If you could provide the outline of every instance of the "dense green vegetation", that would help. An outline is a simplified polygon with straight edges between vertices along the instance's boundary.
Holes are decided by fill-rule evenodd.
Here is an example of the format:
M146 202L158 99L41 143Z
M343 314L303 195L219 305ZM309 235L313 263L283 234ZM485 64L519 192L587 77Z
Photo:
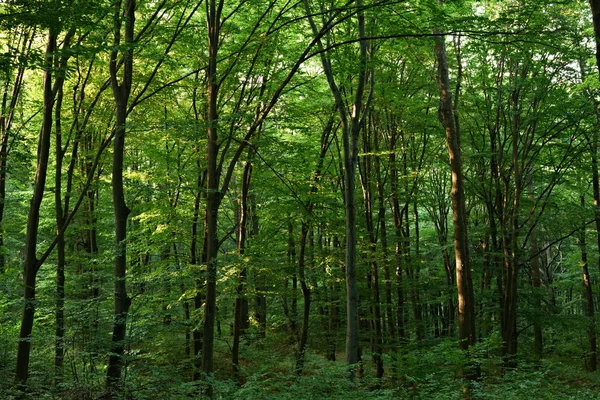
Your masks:
M118 1L10 0L0 4L0 398L115 399L175 399L207 397L229 399L447 399L600 399L596 344L600 262L600 180L598 170L600 119L600 5L595 1L339 0L202 0Z

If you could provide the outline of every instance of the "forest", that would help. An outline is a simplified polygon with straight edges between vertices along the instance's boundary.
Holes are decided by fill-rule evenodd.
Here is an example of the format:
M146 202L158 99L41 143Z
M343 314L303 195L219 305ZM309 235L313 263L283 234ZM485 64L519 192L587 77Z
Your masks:
M506 399L600 399L597 340L600 308L600 0L4 0L0 6L0 398L7 399Z

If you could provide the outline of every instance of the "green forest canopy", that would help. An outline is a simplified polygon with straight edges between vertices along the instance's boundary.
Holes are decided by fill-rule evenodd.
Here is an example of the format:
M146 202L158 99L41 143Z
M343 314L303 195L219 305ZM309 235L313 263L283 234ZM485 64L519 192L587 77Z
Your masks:
M182 398L202 396L245 399L276 398L598 398L596 339L600 264L600 192L598 161L600 85L596 38L600 35L600 3L580 1L284 0L34 1L13 0L0 3L0 75L1 79L0 138L0 393L9 398Z

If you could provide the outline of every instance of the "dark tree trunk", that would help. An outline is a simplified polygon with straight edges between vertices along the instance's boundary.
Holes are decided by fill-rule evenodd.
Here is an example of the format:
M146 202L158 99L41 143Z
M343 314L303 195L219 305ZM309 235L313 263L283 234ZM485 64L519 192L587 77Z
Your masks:
M298 258L298 279L300 282L301 290L303 297L303 316L301 329L297 344L296 355L296 375L301 375L304 367L304 363L306 348L308 340L308 335L309 321L311 302L311 291L307 283L306 274L306 257L307 239L309 234L310 224L307 222L302 222Z
M387 323L388 341L390 344L394 342L396 329L393 315L392 296L392 284L388 257L389 257L387 241L386 216L384 182L382 178L381 163L380 156L374 158L374 165L376 181L376 186L378 206L378 220L379 232L381 240L381 248L384 262L383 267L385 286L385 311ZM379 144L379 132L374 131L374 146L376 151L381 151Z
M221 23L221 13L224 1L210 0L207 3L208 53L208 65L207 72L208 90L207 94L208 112L207 120L208 126L207 139L207 194L206 217L207 271L206 278L206 294L203 335L202 360L202 369L206 378L212 377L214 357L214 333L216 314L216 308L217 254L219 245L217 228L218 212L222 196L219 190L219 172L217 167L219 151L218 138L218 125L217 102L219 87L219 83L217 75L217 61ZM212 385L208 385L207 395L212 396Z
M53 111L56 94L64 81L64 77L57 76L53 85L53 72L57 46L57 33L51 28L48 36L45 57L46 62L44 74L43 97L43 119L38 141L37 164L33 193L29 209L25 242L24 277L24 306L21 323L17 354L16 381L18 387L24 388L28 378L31 343L31 335L34 323L36 279L42 261L37 258L36 249L38 238L40 211L46 184L53 118ZM70 34L64 40L64 47L69 46ZM66 58L62 58L62 66L66 68Z
M234 369L234 373L238 380L240 380L239 369L239 346L241 337L249 326L248 305L248 301L244 293L247 275L247 271L244 265L240 265L241 269L238 276L238 282L234 307L234 318L232 354L232 364ZM240 259L240 264L244 263L243 257L245 253L246 246L248 218L248 200L252 170L252 165L249 159L244 167L240 205L238 233L238 255Z
M585 226L581 229L580 238L581 262L583 275L584 295L586 301L584 307L584 314L587 318L588 332L589 351L586 356L585 363L586 369L590 371L596 371L597 367L597 341L595 325L594 310L594 299L590 274L588 268L588 257L587 252ZM581 205L583 209L585 205L584 196L581 196Z
M405 322L404 313L404 295L403 266L404 262L403 258L404 246L402 242L403 232L403 228L402 211L400 207L398 180L398 173L396 165L395 147L397 140L397 133L393 132L391 136L389 147L391 151L389 157L390 180L392 212L393 216L395 238L395 262L396 266L395 273L396 277L397 311L396 321L397 323L399 340L402 342L406 340Z
M541 288L539 253L539 248L536 234L534 230L534 225L531 229L529 250L531 255L530 261L531 267L531 282L534 293L534 305L536 312L541 311L542 304L539 295L540 286ZM542 328L538 317L534 317L533 327L534 333L534 353L537 359L541 359L543 355L543 341ZM533 202L534 198L533 178L530 170L528 176L529 196L529 200Z
M344 177L343 182L346 230L345 266L347 323L346 330L346 363L352 366L358 362L359 352L358 334L359 330L358 305L358 293L356 275L356 216L355 193L355 178L358 159L358 137L364 122L364 109L363 100L367 79L367 51L368 43L365 32L365 21L362 0L356 0L358 33L360 38L359 47L360 54L359 59L361 66L358 73L356 90L354 91L353 112L350 114L338 85L335 80L330 60L325 52L321 52L321 59L324 71L332 94L335 100L341 123L343 150L343 163ZM318 46L322 51L325 47L321 40L321 32L314 22L308 1L304 0L304 4L307 16ZM350 378L354 380L355 370L351 369Z
M382 352L383 354L382 342L381 308L379 286L379 275L377 259L377 234L376 229L379 224L376 225L373 216L373 193L372 182L373 156L365 156L362 160L360 171L360 175L363 193L363 199L365 223L369 241L369 257L371 267L367 283L371 290L372 299L371 316L374 335L372 338L372 348L373 358L376 368L376 378L382 378L384 374ZM363 141L363 153L372 155L373 151L371 142L372 138L372 129L366 129Z
M123 178L126 128L127 111L132 82L134 29L136 0L125 0L123 11L121 0L114 3L114 48L111 53L110 66L111 83L115 105L115 116L112 175L112 194L115 223L114 299L114 315L111 351L107 368L106 387L111 398L119 391L125 344L127 317L131 301L126 288L127 250L127 221L130 211L125 202ZM119 65L118 54L122 45L126 45L122 52L122 80L119 84L118 73ZM122 28L121 14L125 16L124 43L121 42Z

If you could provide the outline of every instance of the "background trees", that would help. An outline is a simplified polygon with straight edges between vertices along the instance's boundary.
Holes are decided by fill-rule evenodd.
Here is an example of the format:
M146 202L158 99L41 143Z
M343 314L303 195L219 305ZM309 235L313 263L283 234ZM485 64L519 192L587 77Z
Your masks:
M0 298L2 394L39 396L180 397L201 393L232 398L286 397L291 384L295 397L458 395L461 384L453 372L468 363L482 372L469 390L474 397L521 396L518 382L527 378L529 395L539 389L559 397L588 396L596 378L580 374L595 367L597 241L592 239L596 214L598 110L592 15L584 3L389 1L289 2L163 0L159 2L6 2L0 6L2 94L0 160ZM464 199L450 195L460 169L448 160L446 130L453 152L461 151Z

